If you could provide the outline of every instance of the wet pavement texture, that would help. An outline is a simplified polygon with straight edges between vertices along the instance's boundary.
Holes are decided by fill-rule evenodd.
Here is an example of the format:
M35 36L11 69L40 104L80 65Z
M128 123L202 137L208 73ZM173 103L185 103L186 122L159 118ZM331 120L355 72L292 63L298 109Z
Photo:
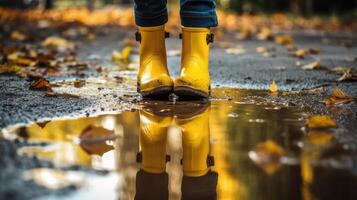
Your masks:
M47 78L60 86L55 90L77 94L81 98L47 97L41 92L29 90L30 82L13 75L0 75L0 124L1 132L0 147L3 154L0 158L1 197L19 199L38 197L45 199L88 199L105 190L105 199L133 199L135 195L162 195L177 199L182 195L211 195L205 199L216 196L220 199L309 199L357 199L355 194L357 165L357 107L355 101L341 106L326 107L321 101L330 95L332 86L336 84L353 97L357 96L357 85L353 82L336 82L339 75L323 70L302 70L295 62L308 63L319 58L322 65L328 68L339 66L350 66L356 71L357 63L349 61L357 55L357 38L351 34L292 33L298 48L321 48L321 54L303 59L294 58L285 48L272 42L255 40L239 41L230 36L216 40L211 50L210 67L212 79L213 93L211 102L162 102L142 101L135 88L136 69L117 69L111 60L113 50L118 50L124 47L122 40L134 36L134 30L109 27L106 34L93 41L80 41L77 57L81 60L90 60L90 66L100 65L110 70L99 75L92 67L85 73L86 86L79 88L73 87L73 83L78 77L70 75L62 75ZM146 170L140 170L145 161L145 135L148 131L154 133L153 142L161 142L148 156L160 155L160 176L152 175L150 166ZM337 122L339 128L321 132L311 132L304 127L306 118L315 114L328 114ZM186 143L184 129L190 122L198 124L201 135ZM180 55L168 55L168 61L171 74L177 76L180 66ZM309 89L324 85L326 92L317 94L286 93L283 91ZM255 51L258 46L275 47L275 57L265 57ZM196 167L198 161L202 162L199 167L206 166L201 180L184 168ZM180 50L180 41L177 36L167 40L168 52ZM226 54L226 48L218 47L227 42L231 48L245 48L245 53L238 55ZM351 40L353 45L349 47L323 42L327 39L331 41ZM142 187L153 181L167 192L151 193L158 188ZM273 94L267 91L273 79L279 85L279 92ZM192 166L180 162L184 152L190 156ZM166 165L166 174L161 172L166 154L170 154L170 160ZM214 166L207 165L207 155L214 157ZM194 155L195 151L184 150L197 148L197 152L209 152L204 155ZM132 57L137 60L137 49L133 49ZM203 146L194 146L196 139ZM164 156L162 149L165 145L167 151ZM60 184L53 180L62 180ZM166 142L160 140L163 136Z
M307 109L297 105L290 105L285 102L272 102L268 93L261 91L229 90L234 95L231 101L222 100L186 102L141 101L140 108L121 113L74 119L65 119L41 122L7 129L3 132L6 139L26 142L17 151L20 156L32 157L52 163L56 169L62 169L66 173L72 172L74 177L81 177L82 182L77 183L75 178L65 179L60 186L47 174L56 173L43 166L27 171L30 180L44 187L54 187L64 190L74 186L79 190L65 195L51 194L40 199L68 199L89 198L103 193L105 199L168 199L217 199L355 199L357 194L353 188L357 187L355 165L357 160L353 160L352 151L344 147L333 135L342 128L323 130L309 130L305 128L305 121L308 116ZM80 170L67 170L68 166L81 166L94 170L84 176Z

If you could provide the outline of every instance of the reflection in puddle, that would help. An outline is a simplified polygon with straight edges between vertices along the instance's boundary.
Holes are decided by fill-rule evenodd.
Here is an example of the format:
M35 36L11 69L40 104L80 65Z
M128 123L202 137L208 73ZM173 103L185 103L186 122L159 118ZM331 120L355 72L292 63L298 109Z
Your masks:
M328 150L338 145L331 132L304 132L303 126L306 115L298 108L285 103L272 102L265 92L240 91L235 90L226 92L232 100L216 99L210 102L178 102L174 104L169 102L149 101L141 102L139 110L126 111L121 114L76 119L60 120L34 124L16 129L6 134L8 138L16 133L19 137L28 139L30 144L20 149L18 153L52 161L58 167L77 165L95 169L109 171L108 179L89 176L85 179L88 183L72 195L65 197L72 199L105 195L106 199L235 199L247 199L251 200L268 199L357 199L353 188L357 186L355 176L346 170L323 166L321 161ZM57 199L62 197L49 197L46 199Z

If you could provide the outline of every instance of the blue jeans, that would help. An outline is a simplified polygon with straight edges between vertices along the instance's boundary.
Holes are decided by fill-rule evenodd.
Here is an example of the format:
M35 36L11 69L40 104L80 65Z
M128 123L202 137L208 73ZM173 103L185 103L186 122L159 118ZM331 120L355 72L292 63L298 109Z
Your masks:
M187 27L215 27L218 23L216 13L216 4L214 0L180 0L180 12L181 22L182 26ZM136 25L144 27L164 25L168 20L167 4L167 0L134 0L134 5L135 19Z

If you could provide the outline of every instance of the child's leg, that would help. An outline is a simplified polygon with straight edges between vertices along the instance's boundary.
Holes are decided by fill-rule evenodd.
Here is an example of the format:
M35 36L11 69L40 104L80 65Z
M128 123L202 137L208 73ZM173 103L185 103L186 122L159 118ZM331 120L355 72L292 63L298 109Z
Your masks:
M216 4L214 0L180 0L181 9L180 12L181 18L181 22L182 26L187 27L199 27L203 28L216 27L218 24L216 13Z
M167 9L166 4L167 6L167 0L134 0L134 5L135 19L136 25L144 27L157 26L158 26L162 25L166 23L168 19Z
M183 26L182 31L182 47L181 72L179 77L174 81L174 92L180 96L200 97L207 98L210 94L210 78L208 66L209 60L209 45L213 40L213 34L211 34L209 28L217 26L217 18L215 9L216 7L214 0L181 0L181 22Z
M166 34L164 25L167 21L168 16L167 15L166 0L135 0L134 8L135 10L135 20L138 27L138 31L136 34L136 38L140 43L140 63L137 81L137 90L145 97L167 96L172 92L173 86L173 82L169 74L167 67L167 63L165 41L165 37L169 36Z

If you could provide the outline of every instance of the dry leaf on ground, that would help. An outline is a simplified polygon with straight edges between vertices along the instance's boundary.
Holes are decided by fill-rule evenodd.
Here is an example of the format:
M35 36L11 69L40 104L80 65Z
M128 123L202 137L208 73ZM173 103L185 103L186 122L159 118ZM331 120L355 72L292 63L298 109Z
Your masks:
M45 96L48 97L59 97L70 98L74 98L78 99L81 97L78 95L67 93L62 93L50 91L46 91L48 92L45 92Z
M225 50L227 54L238 55L246 53L246 50L243 48L228 48Z
M319 48L310 48L309 51L310 54L315 54L316 55L321 53L321 49Z
M337 127L337 125L335 121L328 116L326 115L315 115L306 120L306 125L307 127L312 129L319 128L333 128Z
M27 36L24 34L18 31L13 31L10 36L11 39L17 41L22 41L26 40Z
M273 35L271 29L267 27L263 27L257 35L257 38L260 40L269 40L273 39Z
M350 68L346 70L345 70L342 75L342 76L337 79L337 81L341 82L344 81L357 81L357 76L353 74L353 72L351 68Z
M31 90L49 91L53 91L52 90L50 83L47 79L42 78L32 83L30 87Z
M275 42L278 44L285 45L290 45L294 44L294 41L292 37L287 35L283 35L285 36L278 36L275 38Z
M74 81L74 85L76 88L80 88L83 87L86 83L86 81L84 80L76 80Z
M74 43L71 42L63 38L55 36L51 36L51 37L46 38L42 43L43 46L56 48L56 49L60 51L73 50L75 46Z
M305 57L307 53L304 49L300 49L296 51L295 51L293 55L296 57L301 58L305 58Z
M0 74L13 74L18 72L22 70L22 67L18 65L2 64L0 64Z
M309 63L307 64L302 66L302 69L307 70L312 70L321 69L325 68L321 65L320 61L313 61L315 62Z
M278 87L276 83L275 84L275 80L273 80L269 88L270 92L273 92L274 93L278 91Z
M339 88L336 86L334 86L332 92L331 96L324 100L323 99L323 104L324 102L326 106L339 105L351 102L352 100L353 102L353 98L349 95L344 92Z

